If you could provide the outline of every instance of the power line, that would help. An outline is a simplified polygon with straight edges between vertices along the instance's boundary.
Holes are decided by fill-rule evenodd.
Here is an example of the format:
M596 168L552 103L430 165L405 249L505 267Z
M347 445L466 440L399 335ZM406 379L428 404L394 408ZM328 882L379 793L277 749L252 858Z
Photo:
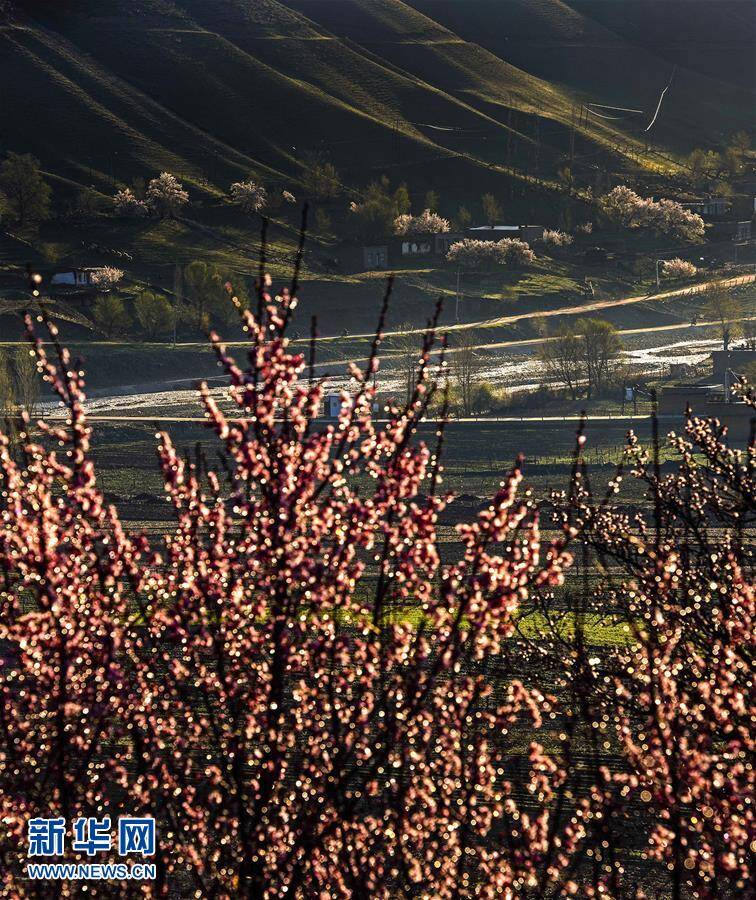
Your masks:
M672 70L669 81L665 88L662 91L653 117L646 130L647 133L654 125L658 117L662 104L665 95L672 83L676 70L677 66L675 65Z
M590 102L587 104L589 107L594 106L601 108L613 110L618 111L624 111L634 113L643 113L643 110L621 107L604 104L594 102Z

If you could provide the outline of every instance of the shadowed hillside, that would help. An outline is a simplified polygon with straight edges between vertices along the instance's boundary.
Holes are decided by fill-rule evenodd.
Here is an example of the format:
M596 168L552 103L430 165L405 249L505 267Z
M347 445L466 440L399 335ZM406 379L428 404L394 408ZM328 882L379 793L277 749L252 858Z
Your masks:
M567 5L554 0L464 3L430 0L287 0L136 0L79 0L69 3L18 3L0 34L0 70L5 124L1 148L35 152L51 171L83 183L105 186L168 167L212 195L233 179L252 172L273 182L296 181L313 155L333 160L347 185L358 187L379 173L431 182L441 174L448 185L541 178L546 188L567 155L574 109L587 99L651 109L671 70L671 62L612 29L617 23L589 17L589 3ZM745 90L716 82L703 73L679 68L655 136L685 149L704 132L726 133L743 124L751 100ZM577 147L587 153L615 156L615 165L654 164L635 155L643 146L642 117L609 119L593 116L576 131ZM636 4L626 4L628 22ZM588 83L603 85L586 94Z
M611 113L620 117L607 121L644 139L662 90L675 74L651 136L653 140L683 151L749 126L754 103L752 51L756 26L751 3L740 0L648 0L480 0L474 3L462 3L457 0L408 0L413 7L431 16L468 40L476 40L499 57L540 77L580 93L582 100L643 110L638 116Z

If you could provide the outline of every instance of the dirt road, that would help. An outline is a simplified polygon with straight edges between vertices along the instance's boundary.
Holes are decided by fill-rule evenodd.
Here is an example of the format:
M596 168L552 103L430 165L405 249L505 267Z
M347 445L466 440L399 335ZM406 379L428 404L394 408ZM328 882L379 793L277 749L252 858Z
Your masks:
M598 300L583 304L507 315L469 323L462 323L444 327L444 332L450 332L480 328L493 328L510 324L529 319L579 315L646 302L654 302L668 299L672 297L702 293L714 287L737 287L756 281L756 274L748 274L727 279L707 281L694 285L653 294L634 295L629 297ZM348 340L372 338L372 333L348 335ZM320 342L341 340L339 336L319 337ZM424 329L420 328L401 333L408 334L422 334ZM384 336L393 336L401 332L389 331ZM301 343L307 343L307 339L302 339Z

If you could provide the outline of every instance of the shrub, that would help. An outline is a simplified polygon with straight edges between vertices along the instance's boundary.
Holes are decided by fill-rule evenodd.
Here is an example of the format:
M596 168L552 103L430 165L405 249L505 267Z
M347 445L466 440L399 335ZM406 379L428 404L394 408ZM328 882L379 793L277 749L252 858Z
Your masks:
M313 160L306 167L302 179L303 188L306 196L316 200L329 201L339 196L342 190L342 185L338 172L332 163L319 160Z
M471 405L473 413L483 414L487 413L491 414L504 412L508 408L510 399L509 395L505 390L497 388L489 382L484 381L474 384L471 394Z
M542 237L543 243L548 247L556 248L570 246L573 242L573 237L567 233L557 230L545 230Z
M698 270L695 265L688 261L680 258L675 258L663 261L662 268L662 272L665 277L673 279L680 278L690 278L696 275Z
M487 193L481 197L481 203L484 220L488 225L493 226L497 223L502 213L500 206L494 195Z
M113 200L114 211L119 215L123 215L137 218L149 215L149 207L145 201L137 198L134 194L131 189L127 187L119 191L114 195Z
M136 318L145 334L150 338L154 338L168 331L174 322L174 311L168 299L164 295L146 291L138 295L134 302L134 311Z
M565 521L583 520L587 526L582 537L587 566L596 552L601 572L614 567L624 573L615 586L610 575L599 603L609 597L630 638L628 646L611 652L578 651L566 662L571 672L591 671L592 686L582 700L593 712L594 728L612 727L626 771L615 773L614 782L621 785L626 821L645 822L644 872L656 878L658 895L673 897L743 896L752 878L753 793L756 786L751 762L754 713L752 642L756 604L753 575L753 518L756 507L756 483L747 452L727 445L724 431L717 420L690 416L682 435L671 435L669 445L645 447L632 432L626 450L626 463L653 504L637 510L631 527L622 501L615 507L583 490L577 511L571 501L564 509ZM660 473L659 453L669 454L672 472ZM756 407L756 396L744 396L747 406ZM582 678L567 675L574 685ZM574 608L586 609L580 598Z
M361 201L350 201L349 210L355 217L358 230L362 236L368 237L383 236L393 232L395 221L406 204L406 188L402 185L392 193L390 189L390 180L384 176L380 180L372 182L368 187Z
M701 896L746 896L753 826L752 689L753 577L750 537L756 494L749 455L726 447L719 424L694 419L673 446L682 462L667 478L660 475L658 445L650 453L631 436L627 454L648 502L633 516L612 502L621 474L593 502L580 428L569 491L551 498L553 538L540 531L539 510L518 463L478 514L456 526L458 548L448 538L449 497L441 492L443 428L430 448L416 437L434 396L433 331L424 337L409 398L379 427L372 415L379 334L362 371L353 364L337 422L318 421L325 388L285 338L295 300L287 291L260 295L260 317L242 313L251 344L239 365L215 334L212 343L228 383L229 415L205 383L200 401L219 449L217 472L201 452L185 456L164 432L157 443L164 487L174 517L155 544L123 522L97 482L81 372L50 327L54 358L34 339L37 361L64 411L53 425L25 434L18 459L0 433L0 627L2 723L0 730L1 884L8 897L36 895L26 875L29 816L157 816L154 895L278 897L562 897ZM597 620L626 626L628 642L605 646L585 634L594 608ZM595 551L602 563L571 588L563 579L576 541L584 564ZM512 676L513 668L536 682L547 672L558 677L559 702Z
M29 810L95 816L125 797L129 814L158 816L157 895L171 884L202 885L202 895L309 895L337 887L342 896L395 896L398 864L408 890L449 897L460 881L510 893L527 883L538 894L565 881L589 828L552 812L565 803L560 768L536 742L512 743L509 733L537 727L550 704L541 694L511 679L504 685L486 673L504 669L520 597L560 583L569 560L563 540L542 541L532 500L518 498L519 468L475 520L458 528L461 544L458 560L442 563L436 521L447 502L443 494L426 490L440 479L431 449L409 441L430 401L430 341L419 351L420 365L411 400L379 431L371 420L373 356L364 371L352 368L358 392L344 399L338 427L317 425L324 386L299 380L303 359L288 352L283 338L293 300L284 294L280 302L264 296L265 320L244 316L252 341L248 371L240 370L215 336L214 345L242 419L227 419L205 386L201 388L204 408L222 449L225 476L196 468L161 434L158 453L176 523L157 554L140 535L130 533L103 499L89 454L90 430L83 409L81 374L63 350L58 366L35 344L45 372L65 407L70 423L55 430L55 449L29 448L34 467L18 468L0 441L4 489L0 511L4 727L0 732L0 785L6 828L0 837L5 885L20 891L25 849L21 836ZM347 483L348 476L372 475L370 492ZM581 818L599 802L598 794L578 803ZM377 553L377 582L369 576L364 559ZM520 805L538 796L538 814ZM97 709L97 728L84 712Z
M207 329L212 322L224 322L236 317L234 300L240 305L246 305L247 298L243 283L236 279L233 288L229 279L218 267L203 260L194 260L183 269L184 300L178 311L181 316L203 330Z
M466 238L461 241L453 243L450 247L446 257L448 261L473 268L478 268L486 266L522 266L532 263L536 258L535 254L526 242L516 239L507 238L496 241L485 241Z
M113 337L128 330L131 324L131 319L121 298L116 295L109 293L98 296L93 305L93 317L95 322L105 333L109 337Z

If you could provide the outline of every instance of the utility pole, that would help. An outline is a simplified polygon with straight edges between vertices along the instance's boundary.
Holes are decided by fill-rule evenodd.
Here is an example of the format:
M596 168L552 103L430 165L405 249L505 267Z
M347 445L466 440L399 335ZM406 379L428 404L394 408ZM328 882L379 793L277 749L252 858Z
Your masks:
M508 95L508 105L507 126L508 130L507 137L507 167L511 169L512 141L512 122L513 118L512 97L511 91Z
M461 267L457 267L457 272L456 294L455 309L455 322L459 324L459 306L461 298L460 288L461 274Z
M173 294L174 292L173 315L173 349L176 349L177 343L177 325L179 309L183 294L183 273L180 265L177 262L174 267Z
M569 189L571 195L573 186L573 172L575 149L575 134L577 110L575 105L573 103L571 111L570 144L569 151Z

